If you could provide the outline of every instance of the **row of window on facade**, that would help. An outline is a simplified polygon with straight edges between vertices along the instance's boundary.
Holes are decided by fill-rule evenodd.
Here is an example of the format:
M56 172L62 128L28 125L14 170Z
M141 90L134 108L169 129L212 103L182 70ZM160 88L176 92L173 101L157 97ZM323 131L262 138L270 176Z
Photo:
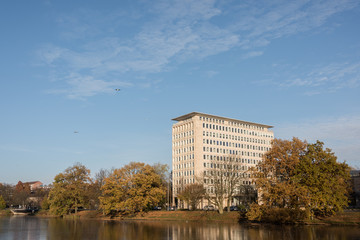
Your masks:
M264 151L269 148L261 146L247 144L243 144L231 142L223 141L218 141L206 140L205 143L206 144L220 146L228 147L239 148L248 149L253 150ZM204 146L203 148L205 148ZM209 148L208 146L207 148Z
M212 160L223 161L236 163L251 164L256 164L260 162L261 160L254 159L236 158L229 159L229 157L218 156L208 155L203 155L203 159L206 160Z
M174 150L173 153L178 154L189 152L194 151L194 146L189 146L189 147L177 149Z
M209 132L205 132L204 130L203 135L205 137L210 137L222 139L227 139L240 142L249 142L253 143L260 144L270 145L270 141L272 140L267 140L255 138L243 137L231 135L220 134ZM213 139L208 139L204 138L203 141L204 144L215 144L219 145L219 142L225 142Z
M179 169L183 169L187 168L194 167L194 162L186 162L188 163L177 164L173 165L175 166L175 170Z
M251 138L231 135L223 134L220 133L220 134L213 132L209 132L203 131L203 136L216 138L223 139L228 139L236 141L251 142L255 143L262 144L270 145L272 138L271 140L267 140L255 138Z
M194 170L189 170L185 171L182 171L174 172L175 177L181 177L185 176L183 177L188 176L194 176Z
M263 153L255 152L242 151L234 150L225 149L219 148L203 147L203 152L217 153L220 154L238 155L243 156L261 157L263 156ZM265 147L264 149L271 149ZM267 151L269 150L265 150Z
M266 129L266 128L260 126L244 123L239 122L227 121L228 125L239 127L249 128L250 129L262 130L262 131ZM205 117L200 116L200 118L198 119L208 122L218 123L221 124L225 124L225 121L221 119L220 119Z
M241 134L245 134L254 136L265 137L271 137L271 135L260 132L249 130L251 131L244 129L236 128L223 126L208 124L203 123L203 128L204 128L221 131L236 133Z
M188 154L190 155L185 155L176 157L173 159L176 163L176 161L180 161L193 160L194 158L194 154Z
M179 147L181 147L189 145L194 143L194 139L192 138L193 139L188 139L180 141L174 142L173 141L173 146L174 148Z
M227 166L223 164L215 163L204 162L203 164L205 168L207 168L222 169L226 170L226 168ZM250 166L245 165L239 166L241 165L235 165L231 167L234 169L228 169L230 172L230 170L232 171L233 170L246 171L250 169Z
M193 131L182 132L178 134L173 135L173 140L179 139L187 137L192 136L194 135L194 131L192 130Z

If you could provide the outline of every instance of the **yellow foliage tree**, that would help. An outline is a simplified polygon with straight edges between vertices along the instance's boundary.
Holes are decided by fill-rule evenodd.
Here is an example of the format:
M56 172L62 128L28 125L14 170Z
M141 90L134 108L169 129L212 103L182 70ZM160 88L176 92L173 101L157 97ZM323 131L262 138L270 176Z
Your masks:
M249 219L271 219L275 221L281 221L300 220L313 214L318 215L328 215L340 210L347 205L347 198L349 173L347 163L336 163L336 156L332 153L330 149L323 150L323 143L318 141L314 144L309 144L294 137L291 141L278 139L274 139L272 149L264 155L263 161L258 164L257 168L252 169L252 174L255 179L259 194L259 206L253 205L248 214ZM273 215L278 215L279 219L275 219ZM306 212L302 211L306 208Z
M53 184L53 187L49 193L48 202L50 206L50 210L53 214L61 216L70 213L73 209L76 213L79 207L86 207L87 203L87 191L89 186L91 182L90 174L90 170L83 165L78 163L73 166L68 168L62 173L55 176Z
M124 213L134 213L138 211L142 211L147 210L157 205L165 196L166 192L164 187L161 183L161 177L155 172L154 168L147 164L136 162L132 162L120 169L115 169L109 177L105 178L105 182L102 188L102 195L100 198L100 206L103 210L104 214L108 214L114 211L120 211Z

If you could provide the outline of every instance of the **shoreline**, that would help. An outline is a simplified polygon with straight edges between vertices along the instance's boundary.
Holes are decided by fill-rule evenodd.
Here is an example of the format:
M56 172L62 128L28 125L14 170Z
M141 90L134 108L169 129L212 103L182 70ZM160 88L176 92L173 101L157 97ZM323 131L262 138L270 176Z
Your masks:
M214 211L153 211L138 213L133 216L103 216L102 213L96 210L85 210L79 212L76 214L67 215L62 218L67 219L87 219L111 221L182 221L186 222L191 221L212 222L233 223L254 225L275 224L277 223L257 222L241 221L239 212L225 212L222 215ZM349 210L337 214L334 216L323 218L317 218L313 220L286 224L284 225L326 225L349 226L360 226L360 210L354 211ZM42 210L30 216L49 218L57 218L58 216L51 215L47 210ZM0 210L0 216L12 216L10 210L6 209L4 210Z

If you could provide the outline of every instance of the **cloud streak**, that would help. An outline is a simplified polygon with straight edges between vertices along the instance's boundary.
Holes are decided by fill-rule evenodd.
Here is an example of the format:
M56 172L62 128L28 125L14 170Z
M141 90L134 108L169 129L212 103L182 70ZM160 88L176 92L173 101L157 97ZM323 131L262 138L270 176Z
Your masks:
M295 78L288 77L289 79L282 82L275 82L278 86L283 88L302 87L304 88L304 93L307 95L313 95L322 93L327 92L334 92L340 89L347 88L354 88L359 87L360 83L360 62L355 62L353 63L335 63L328 65L312 69L308 72L305 72L302 76L298 76Z
M237 48L243 49L244 53L243 59L263 55L263 50L259 50L267 45L274 39L302 32L320 26L325 23L328 18L335 14L350 9L358 3L354 1L298 1L294 2L282 1L263 1L259 2L247 1L240 3L231 1L231 8L223 3L212 0L193 1L187 0L176 0L174 1L156 1L150 6L146 5L142 11L128 14L121 10L115 10L110 13L94 11L81 11L69 16L61 16L58 21L61 26L67 26L61 34L64 38L63 44L55 45L51 43L38 51L38 55L43 63L57 71L59 81L66 79L69 88L54 92L61 92L71 98L84 98L101 93L106 93L108 88L117 81L112 78L128 73L149 75L165 71L171 67L191 59L198 60ZM135 24L134 30L129 33L122 33L131 28L124 24L124 19L128 19L129 25ZM139 19L146 19L145 25L136 25ZM70 44L69 39L80 41L77 45ZM307 79L299 79L297 84L306 83ZM130 79L126 84L134 86ZM79 90L87 88L93 86L86 91Z

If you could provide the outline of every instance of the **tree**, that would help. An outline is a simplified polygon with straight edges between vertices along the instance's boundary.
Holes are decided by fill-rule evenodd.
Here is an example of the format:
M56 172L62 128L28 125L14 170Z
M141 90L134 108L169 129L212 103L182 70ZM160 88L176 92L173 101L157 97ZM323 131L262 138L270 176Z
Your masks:
M208 186L206 193L206 197L210 203L216 206L220 214L223 214L224 203L226 203L228 211L230 211L230 205L232 200L241 186L241 181L245 173L241 171L240 164L240 158L235 155L231 155L222 158L224 159L219 163L213 163L213 169L215 170L206 171L203 178L204 185Z
M3 197L2 196L1 194L0 196L0 209L5 209L6 207L6 203Z
M31 193L30 185L29 184L25 184L20 181L19 181L15 187L14 194L13 198L14 204L19 205L23 205L23 206L27 204L27 201Z
M99 198L102 194L102 187L105 183L105 179L110 176L111 172L115 169L110 170L102 169L100 169L98 173L96 173L94 178L92 182L89 187L88 191L89 201L89 207L93 209L98 209L100 204L100 202Z
M43 204L44 201L47 202L48 197L50 190L50 188L46 187L41 187L43 188L38 188L33 191L31 195L32 198L34 198L34 201L32 202L32 206L44 208L42 207L47 205L45 204L47 203ZM43 209L48 209L49 207L45 208Z
M242 158L235 156L237 155L231 155L227 158L225 158L225 164L223 165L225 169L225 183L226 191L227 209L228 213L230 210L230 206L233 198L238 190L240 189L241 185L241 180L242 180L245 173L241 173L240 170L241 169L239 164L239 160Z
M323 143L309 144L293 137L292 141L277 139L273 141L272 149L264 155L263 161L259 163L257 168L252 170L253 177L256 179L256 183L259 193L259 205L253 205L248 215L255 219L268 219L280 212L278 215L286 216L287 220L299 220L309 216L313 213L333 213L341 209L346 205L347 181L349 177L348 166L344 163L340 164L336 162L336 158L330 149L323 150ZM260 212L262 216L257 216ZM302 209L306 209L305 213Z
M7 184L0 184L0 194L8 205L10 206L14 204L14 200L13 202L14 196L14 189L15 189L13 185Z
M161 183L161 178L150 165L145 165L144 163L132 162L120 169L115 169L109 177L105 179L105 183L102 188L103 193L100 199L100 205L104 213L108 214L115 211L121 211L127 214L147 210L157 205L164 197L166 193L164 187Z
M152 166L154 169L155 173L159 175L161 180L161 184L165 187L167 188L166 196L160 201L159 205L163 206L164 205L170 206L171 198L172 194L171 189L172 189L171 182L172 180L170 176L169 167L167 164L158 163L154 163Z
M50 205L50 210L53 214L61 216L70 213L73 209L77 213L79 207L85 207L87 203L87 191L89 186L91 182L90 175L90 170L80 163L76 163L74 166L67 168L64 172L59 174L55 176L52 189L49 194L48 200Z
M312 214L321 216L332 215L341 210L348 205L348 195L352 189L349 184L350 176L350 167L345 163L340 163L336 162L337 158L330 148L323 149L323 142L317 141L316 143L308 145L306 154L300 158L301 160L296 169L294 178L298 181L300 185L305 187L307 190L310 198L309 207Z
M186 186L183 191L181 191L178 195L179 199L187 202L190 207L191 205L191 210L196 210L197 206L201 200L202 200L205 195L206 191L203 185L204 184L194 183Z
M297 165L300 161L301 156L305 155L307 143L295 138L292 141L276 139L273 140L272 149L265 154L263 160L258 164L257 169L252 169L252 174L256 179L256 185L258 189L260 197L259 201L265 206L271 206L293 208L300 204L301 205L305 204L308 200L306 197L305 189L294 181L293 177Z

